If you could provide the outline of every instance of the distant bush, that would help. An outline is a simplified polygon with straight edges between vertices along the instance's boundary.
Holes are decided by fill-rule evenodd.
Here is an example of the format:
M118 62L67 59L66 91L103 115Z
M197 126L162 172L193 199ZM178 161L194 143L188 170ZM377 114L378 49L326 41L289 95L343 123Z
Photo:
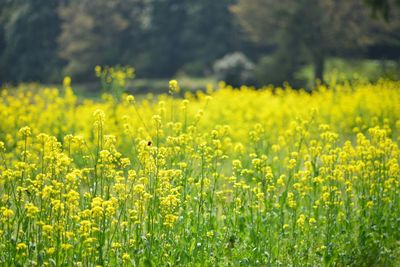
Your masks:
M302 87L305 85L305 81L300 77L296 75L298 71L298 63L294 64L283 58L280 54L276 54L272 56L265 56L261 58L255 68L255 75L258 85L267 85L271 84L277 86L281 86L283 83L287 82L292 86L296 88Z
M265 85L268 84L272 84L277 85L282 83L285 79L281 73L277 71L273 71L275 66L273 58L270 56L265 56L261 58L256 66L255 71L255 75L258 83Z
M214 64L214 73L217 79L226 81L229 84L233 86L239 86L245 84L254 84L254 72L255 66L244 54L239 52L234 53L225 55L224 57L218 60Z

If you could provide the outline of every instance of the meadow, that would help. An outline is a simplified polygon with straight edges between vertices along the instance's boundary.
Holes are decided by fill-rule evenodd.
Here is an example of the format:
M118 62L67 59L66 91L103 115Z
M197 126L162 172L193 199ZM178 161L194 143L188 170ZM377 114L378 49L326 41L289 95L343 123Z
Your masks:
M165 86L165 93L157 96L151 94L137 98L123 92L124 82L111 83L110 92L97 99L79 99L74 93L71 80L67 77L59 88L41 88L33 92L29 85L2 89L0 103L0 266L395 266L400 264L400 151L398 145L400 138L400 82L384 80L374 82L345 82L316 85L312 93L293 89L288 85L284 88L267 87L258 89L244 86L236 89L222 83L197 92L184 92L175 79Z

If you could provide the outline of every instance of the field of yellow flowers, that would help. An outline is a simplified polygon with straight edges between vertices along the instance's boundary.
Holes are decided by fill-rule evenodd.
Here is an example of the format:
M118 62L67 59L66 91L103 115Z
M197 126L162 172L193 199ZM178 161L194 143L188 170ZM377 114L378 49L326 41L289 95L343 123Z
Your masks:
M99 102L74 96L70 79L66 78L61 89L46 88L34 89L27 85L2 90L0 102L0 266L311 266L395 266L400 264L400 153L398 145L400 138L400 82L382 80L374 84L367 83L319 85L312 94L287 88L234 89L221 83L217 88L208 87L206 92L180 93L177 81L170 81L170 92L156 97L149 95L136 100L134 96L121 93L119 98L106 93Z

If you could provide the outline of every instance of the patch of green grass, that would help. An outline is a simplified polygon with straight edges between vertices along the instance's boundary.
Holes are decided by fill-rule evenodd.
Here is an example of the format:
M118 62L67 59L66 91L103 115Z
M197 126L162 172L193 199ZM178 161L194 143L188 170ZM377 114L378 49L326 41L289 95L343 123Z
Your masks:
M339 82L364 79L373 82L377 81L380 78L384 78L394 80L400 80L400 63L393 60L381 60L359 59L351 59L331 58L326 61L325 66L324 81L329 82L334 79ZM314 82L314 69L312 65L307 65L300 70L296 75L298 79L307 81L307 86L311 87Z

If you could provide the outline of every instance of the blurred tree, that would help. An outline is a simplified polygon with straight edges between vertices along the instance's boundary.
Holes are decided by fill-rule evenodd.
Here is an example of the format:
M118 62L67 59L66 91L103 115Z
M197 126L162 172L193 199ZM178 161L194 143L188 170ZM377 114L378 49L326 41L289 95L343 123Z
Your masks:
M63 66L64 74L73 75L75 80L86 80L94 78L93 69L95 65L134 65L139 76L169 77L182 69L190 74L204 74L205 69L211 70L213 62L224 55L239 48L239 37L236 33L235 21L229 7L234 0L206 0L200 1L188 0L30 0L0 0L0 59L1 77L17 81L38 80L44 82L53 81Z
M128 64L134 65L138 52L136 48L140 46L142 41L143 30L146 26L147 20L147 9L146 0L115 0L111 1L99 0L71 0L60 8L60 16L62 20L62 33L59 39L60 53L61 57L68 61L68 63L64 71L79 80L94 78L93 70L96 65L105 65Z
M4 63L2 59L2 56L6 48L5 33L5 27L4 27L7 20L6 17L7 4L8 0L0 0L0 6L2 7L0 10L0 86L2 81L6 79L5 72Z
M98 64L102 65L129 64L135 66L138 75L152 77L170 77L188 63L199 68L211 67L213 62L218 58L231 51L234 46L232 40L234 28L232 15L228 8L232 0L213 1L209 0L200 1L188 0L115 0L111 1L101 0L71 0L60 8L60 15L63 22L61 36L59 40L60 54L68 63L65 72L72 75L79 79L87 78L92 72L94 65Z
M229 10L232 0L204 0L200 1L196 0L151 0L151 20L149 34L150 45L146 49L150 53L151 63L147 69L147 74L158 77L169 77L175 74L177 70L186 66L190 68L195 72L202 73L200 69L211 68L214 61L232 50L235 44L234 23L233 17Z
M322 79L325 59L332 55L349 57L360 53L360 48L366 48L370 57L399 57L400 26L391 7L400 0L279 0L121 0L0 0L0 80L26 81L33 80L49 82L59 79L61 68L68 74L79 80L94 78L93 69L95 65L134 65L139 76L170 77L180 70L192 75L201 75L211 69L214 61L234 51L247 51L246 55L254 62L263 53L275 51L274 56L262 61L273 82L296 79L296 71L310 61L315 68L315 78ZM368 20L370 13L368 6L388 18L388 23L382 20ZM248 42L248 33L254 42ZM233 12L229 11L231 4Z
M337 55L346 50L357 48L369 41L365 36L366 32L362 23L365 18L365 9L362 8L361 1L331 0L282 0L278 1L270 0L239 0L232 10L239 20L241 24L250 34L254 41L267 45L274 45L278 47L277 51L280 53L288 53L285 58L276 60L274 64L284 64L286 63L278 60L291 60L288 58L302 58L309 59L314 67L314 75L315 79L323 80L324 64L327 57L331 55ZM286 77L292 77L299 65L299 60L292 63L294 67L285 69L287 70ZM359 11L356 13L352 12L355 10Z
M57 44L56 40L60 30L60 25L57 13L57 9L60 1L55 0L53 1L44 0L8 1L2 1L2 6L1 19L3 46L0 61L1 72L4 80L6 79L18 82L23 81L48 81L54 79L55 71L61 63L58 59L57 54Z
M149 46L147 47L150 58L146 73L148 76L163 77L172 76L183 63L183 56L182 58L183 47L181 35L185 26L185 24L187 13L185 7L185 1L177 0L151 0L150 5L150 25L148 35Z
M184 62L197 62L198 66L204 69L211 69L215 60L216 60L231 52L239 49L240 41L240 37L237 33L238 28L235 22L233 15L229 9L234 0L204 0L200 1L196 0L190 0L186 2L186 7L188 15L182 35L184 50Z
M375 16L378 14L382 15L385 20L389 20L390 13L391 7L392 9L395 5L400 6L400 0L364 0L366 4L370 6L372 9L374 17Z

